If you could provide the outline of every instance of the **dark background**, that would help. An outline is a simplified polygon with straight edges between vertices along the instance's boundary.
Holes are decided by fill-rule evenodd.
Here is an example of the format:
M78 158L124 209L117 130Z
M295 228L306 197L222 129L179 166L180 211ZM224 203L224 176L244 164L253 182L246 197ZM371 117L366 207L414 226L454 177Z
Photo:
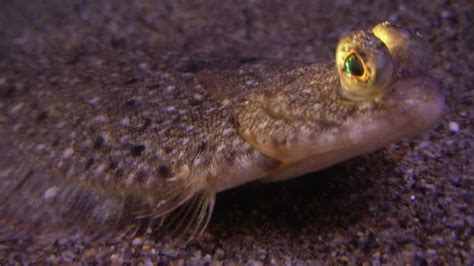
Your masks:
M348 0L310 1L123 1L102 1L0 1L0 59L28 57L32 60L54 62L53 58L66 58L73 63L84 54L99 54L119 51L125 63L140 64L126 51L141 50L155 53L202 54L233 56L262 56L290 60L321 61L332 60L336 43L340 36L353 30L367 28L385 20L418 30L431 45L432 66L429 70L444 86L446 105L442 118L432 131L418 137L392 144L377 152L348 161L321 172L279 184L251 184L218 194L216 210L207 231L200 239L181 249L170 243L163 243L148 235L138 238L116 235L93 241L81 236L47 245L33 242L0 243L0 262L40 262L61 263L78 262L133 263L172 262L193 264L274 264L387 263L409 263L417 265L447 264L464 265L473 263L474 187L473 147L474 57L474 4L469 1L354 1Z

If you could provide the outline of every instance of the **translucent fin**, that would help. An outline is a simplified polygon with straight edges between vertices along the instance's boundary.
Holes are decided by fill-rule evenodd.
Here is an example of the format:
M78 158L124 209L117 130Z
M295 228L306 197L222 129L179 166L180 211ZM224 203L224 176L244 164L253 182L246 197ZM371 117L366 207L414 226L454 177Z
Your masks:
M12 149L7 149L0 143L0 190L0 240L11 239L20 239L25 237L36 236L43 238L54 238L66 235L71 235L79 230L97 232L115 225L122 214L124 201L121 195L92 190L76 184L70 184L52 175L45 174L28 164L21 156Z
M4 141L0 140L0 241L25 238L33 236L48 240L71 236L78 232L85 232L96 235L122 229L130 230L130 226L135 226L136 233L143 233L176 209L181 210L180 205L189 209L183 219L191 219L187 223L182 225L182 229L195 235L202 232L210 216L214 200L210 193L199 192L203 188L198 184L194 184L187 178L179 178L174 181L149 191L125 191L121 190L109 191L88 186L67 180L58 175L44 173L41 168L30 163L25 156L13 148ZM207 210L208 214L201 214ZM196 224L195 228L190 224Z
M158 232L165 237L168 237L176 239L182 239L189 241L202 234L206 228L211 218L215 202L215 193L204 190L198 193L191 199L175 210L167 215L160 221L161 225Z

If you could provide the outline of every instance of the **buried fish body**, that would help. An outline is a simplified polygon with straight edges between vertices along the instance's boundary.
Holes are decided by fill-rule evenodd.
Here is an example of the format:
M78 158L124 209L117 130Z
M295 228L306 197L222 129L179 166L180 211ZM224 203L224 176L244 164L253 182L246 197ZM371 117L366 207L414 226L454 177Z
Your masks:
M160 64L151 69L145 66L126 66L113 56L99 58L87 55L73 64L65 62L54 82L39 75L20 86L16 80L5 80L0 99L0 218L5 232L55 231L60 227L103 229L132 219L148 226L157 220L180 234L198 235L205 229L212 213L216 193L255 180L270 182L283 180L328 167L339 162L377 149L388 143L418 134L429 129L441 115L443 100L438 83L423 69L426 65L425 45L416 34L386 22L377 25L371 30L351 33L341 38L336 49L336 63L301 64L254 58L229 58L197 60L164 58Z

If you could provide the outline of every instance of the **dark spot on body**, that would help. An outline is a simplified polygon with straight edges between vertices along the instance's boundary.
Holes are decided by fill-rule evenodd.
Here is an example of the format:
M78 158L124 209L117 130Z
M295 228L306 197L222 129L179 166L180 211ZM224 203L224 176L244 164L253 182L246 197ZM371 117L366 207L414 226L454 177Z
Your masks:
M115 170L115 176L118 180L119 179L124 177L124 170L120 168L117 168L116 172Z
M179 67L178 66L178 70L181 72L190 73L195 73L199 71L200 69L200 65L196 62L192 61L184 64Z
M196 106L200 104L202 102L193 98L192 97L189 101L189 105L192 106Z
M201 142L198 146L198 152L200 152L200 153L205 151L207 147L207 143L205 142Z
M164 165L160 165L158 169L158 174L164 178L169 178L173 176L173 175L170 168L168 166Z
M148 89L154 90L162 88L160 87L162 86L158 83L154 83L156 84L153 84L147 87L150 88Z
M176 133L174 129L173 131L173 128L169 128L164 132L164 136L165 134L166 138L170 138L174 137Z
M94 158L93 160L92 158L88 160L85 166L85 170L87 171L88 170L92 167L94 163Z
M15 85L3 85L5 86L0 86L0 96L3 98L12 98L10 97L14 96L17 91L17 89Z
M373 250L377 247L377 243L376 238L373 232L369 232L366 242L364 244L363 249L366 254L370 253Z
M15 187L14 190L15 191L19 190L34 174L34 171L29 171L21 180Z
M135 77L132 77L130 78L125 81L125 85L130 85L138 82L139 80L139 79Z
M72 119L74 119L73 122L73 127L75 128L80 127L82 122L84 118L84 115L82 114L81 113L80 117L76 117Z
M140 172L136 173L135 178L135 183L142 184L146 183L146 178L147 176L145 172L143 171L138 171Z
M27 132L27 137L29 138L33 138L38 135L38 132L34 131L30 132Z
M121 61L117 62L117 65L120 67L125 67L127 64L128 63L124 61Z
M80 61L81 57L85 56L85 53L82 51L76 51L69 55L69 56L64 63L67 65L72 65L76 64Z
M113 49L122 48L126 46L126 40L123 38L116 38L112 39L110 43Z
M50 80L50 84L53 86L55 86L59 85L59 78L57 77L52 77Z
M38 77L43 76L41 75L45 74L45 71L40 69L39 69L35 71L34 70L34 75Z
M98 136L95 141L94 144L94 149L98 149L102 148L105 142L105 140L102 136Z
M137 144L139 145L134 145L131 149L131 154L136 157L140 156L144 151L146 147L142 144Z
M39 108L38 101L35 100L37 99L32 99L34 100L30 103L31 109L37 109Z
M136 100L132 100L134 99L130 100L127 100L125 104L126 106L126 107L130 108L134 108L138 105L137 104Z
M419 258L418 261L419 259L419 264L417 265L424 266L428 266L429 264L427 260L423 258Z
M248 57L243 57L239 58L239 63L245 64L248 63L252 63L258 61L259 58L257 57L246 56Z
M174 148L168 146L164 147L164 151L166 154L170 154L173 150L173 149Z
M46 120L48 116L48 112L47 111L43 111L45 112L42 112L38 115L37 120L38 122L42 122Z
M157 64L153 64L151 67L151 69L155 71L160 69L161 67L161 63L155 63Z
M59 144L61 139L60 138L56 138L52 143L51 146L53 147L57 147Z
M109 169L112 170L116 169L118 166L118 165L117 161L113 160L110 160Z

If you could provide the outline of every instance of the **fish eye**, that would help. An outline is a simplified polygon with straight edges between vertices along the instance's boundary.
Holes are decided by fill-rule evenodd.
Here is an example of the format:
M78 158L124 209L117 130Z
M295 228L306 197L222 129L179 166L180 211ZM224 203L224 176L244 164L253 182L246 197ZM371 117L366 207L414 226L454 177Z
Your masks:
M360 31L349 34L341 38L338 44L336 52L336 64L338 71L340 82L340 93L346 98L353 101L367 101L382 96L392 82L393 76L393 62L389 50L385 44L371 32Z
M355 53L352 53L345 59L344 64L344 72L356 76L362 76L364 73L364 67L362 63L358 57Z

